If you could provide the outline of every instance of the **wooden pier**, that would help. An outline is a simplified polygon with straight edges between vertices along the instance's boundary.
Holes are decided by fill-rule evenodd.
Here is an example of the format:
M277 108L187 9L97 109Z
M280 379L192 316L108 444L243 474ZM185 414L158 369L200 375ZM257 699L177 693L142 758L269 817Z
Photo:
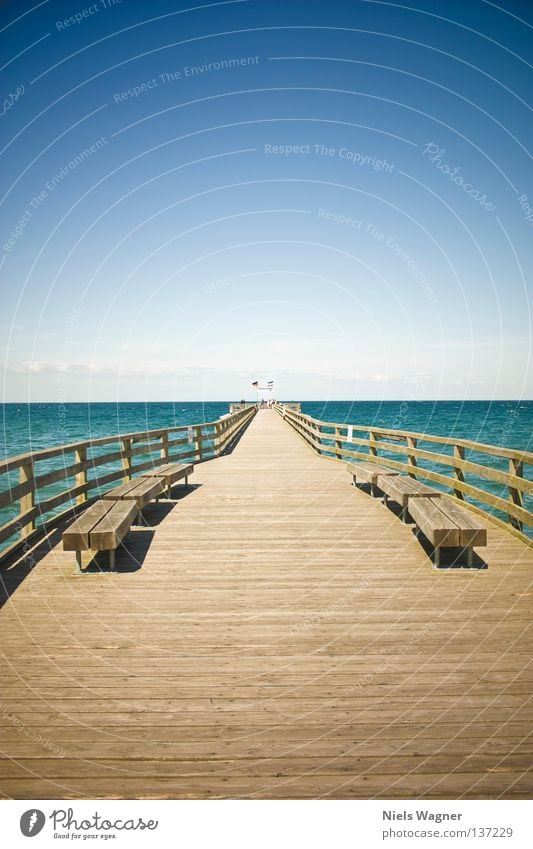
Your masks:
M531 629L533 550L521 539L486 519L489 546L481 552L488 569L437 571L411 528L377 499L352 487L344 464L320 457L276 410L259 410L231 452L197 464L189 487L175 488L175 499L144 510L151 528L135 528L117 557L117 573L74 576L73 553L62 551L59 532L37 547L33 569L16 560L0 576L11 596L0 611L0 752L0 792L7 798L530 798L533 793L533 682Z

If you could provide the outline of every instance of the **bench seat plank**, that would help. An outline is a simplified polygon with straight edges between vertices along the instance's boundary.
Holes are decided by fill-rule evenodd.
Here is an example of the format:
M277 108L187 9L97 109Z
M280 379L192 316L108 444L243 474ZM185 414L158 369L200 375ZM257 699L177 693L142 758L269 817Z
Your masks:
M447 498L443 498L439 500L439 508L453 521L460 531L460 544L462 547L487 546L487 529L481 526L477 517L468 510Z
M408 476L387 476L378 476L378 485L389 498L399 504L404 510L408 505L410 497L420 497L435 498L440 497L441 493L433 488L422 482Z
M142 477L163 480L169 496L170 496L172 486L178 481L185 478L185 483L188 483L188 476L194 472L194 466L191 464L165 464L150 471L143 473Z
M378 476L399 476L400 472L392 470L378 464L361 462L362 463L347 463L347 471L353 476L354 480L357 484L369 484L374 487L376 485Z
M164 484L161 480L150 478L140 477L114 488L103 494L103 499L118 501L122 500L129 501L134 501L139 510L162 492L164 488Z
M158 475L162 474L166 476L169 476L176 480L188 474L192 474L194 470L194 466L191 464L181 464L172 463L168 464L165 464L153 470L153 474Z
M473 545L487 545L487 530L481 527L475 516L461 506L457 505L447 498L437 498L435 499L414 499L409 508L411 514L419 529L434 546L434 561L436 568L440 567L440 547L462 547L468 554L468 566L471 567L473 562Z
M65 530L62 535L63 547L64 551L88 551L90 548L90 532L106 514L110 511L113 506L111 502L99 501L93 504Z
M133 501L118 501L112 503L111 509L105 515L90 532L90 548L94 551L100 551L112 549L116 549L129 530L133 521L137 514L137 504Z
M461 539L460 530L456 523L439 507L443 499L418 498L413 500L409 507L411 516L419 528L433 546L438 547L444 546L451 547L457 547L461 545Z

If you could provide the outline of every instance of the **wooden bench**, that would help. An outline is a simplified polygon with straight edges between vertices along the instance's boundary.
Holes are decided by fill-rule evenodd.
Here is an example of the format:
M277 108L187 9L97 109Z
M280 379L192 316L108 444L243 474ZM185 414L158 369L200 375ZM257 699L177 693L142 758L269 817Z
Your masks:
M93 504L65 530L62 537L64 551L75 551L78 570L82 571L82 551L91 551L94 555L101 551L109 551L109 566L112 572L115 568L115 555L116 549L128 532L137 513L137 507L135 503L128 501L115 502L102 500Z
M434 564L436 568L440 568L440 547L459 547L467 552L467 565L471 568L473 561L473 546L487 546L487 532L471 512L443 497L439 498L416 499L410 504L409 511L417 526L417 534L420 530L434 547Z
M354 486L365 484L370 484L371 495L375 495L378 476L397 476L401 473L373 463L359 462L361 463L347 463L347 470L352 476Z
M440 497L441 493L416 479L408 476L378 476L377 486L384 492L386 504L389 499L401 505L401 517L404 522L407 520L407 513L410 499L427 498L435 498Z
M107 501L125 501L134 502L137 508L138 517L144 522L142 511L144 506L163 492L165 487L163 479L157 478L153 478L139 477L112 489L103 494L103 499Z
M188 484L188 478L194 471L194 466L191 464L167 464L156 468L151 471L143 473L140 477L155 478L162 479L167 490L167 497L170 498L173 485L183 478L186 487Z

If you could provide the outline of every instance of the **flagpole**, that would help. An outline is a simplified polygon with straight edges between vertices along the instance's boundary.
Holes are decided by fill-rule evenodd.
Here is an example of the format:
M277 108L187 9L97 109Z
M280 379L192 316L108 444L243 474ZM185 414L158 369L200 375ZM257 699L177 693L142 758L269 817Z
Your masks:
M259 381L255 381L251 384L256 390L256 401L258 408L260 403L259 398L259 392L264 393L262 392L268 391L271 399L274 387L274 381L268 381L267 386L259 386Z

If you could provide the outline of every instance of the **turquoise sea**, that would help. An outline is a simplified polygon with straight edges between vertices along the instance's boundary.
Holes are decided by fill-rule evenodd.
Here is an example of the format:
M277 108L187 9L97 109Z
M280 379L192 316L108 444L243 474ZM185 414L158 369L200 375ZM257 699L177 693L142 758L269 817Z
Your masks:
M20 404L1 404L1 424L0 457L7 457L56 445L124 433L214 421L229 411L229 402L160 402L162 403ZM462 402L448 401L410 401L302 401L302 412L324 421L387 428L473 440L502 447L533 450L533 401ZM508 461L470 452L467 457L475 462L489 462L495 468L508 471ZM505 498L507 494L501 485L471 476L467 480ZM39 474L60 467L61 458L39 463ZM0 475L0 492L15 482L13 475ZM66 487L64 482L47 488L42 497L50 497ZM12 518L12 509L4 508L0 513L0 526ZM533 468L526 465L524 472L527 478L533 477ZM422 461L419 465L434 469L434 464ZM532 499L526 498L528 509L533 509ZM421 442L420 447L436 448ZM451 453L444 446L442 453ZM100 471L109 471L107 466Z
M0 405L1 417L0 457L6 457L55 445L123 433L213 421L229 411L229 402L163 402L159 403L136 403L8 404ZM533 443L533 401L462 402L402 401L302 401L302 412L325 421L366 425L465 438L500 446L530 450Z

